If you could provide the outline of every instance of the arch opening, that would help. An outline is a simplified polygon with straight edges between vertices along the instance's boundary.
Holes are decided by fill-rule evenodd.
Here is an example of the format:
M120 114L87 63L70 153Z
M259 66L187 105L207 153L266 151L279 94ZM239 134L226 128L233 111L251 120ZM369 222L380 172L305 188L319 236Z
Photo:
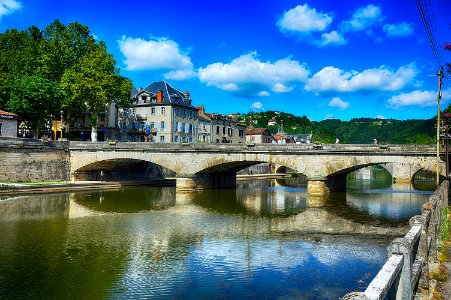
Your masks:
M104 160L89 164L81 168L77 169L74 173L74 177L75 181L146 181L166 178L175 176L176 173L160 165L148 161L133 159L110 159L108 160Z
M237 161L233 162L230 162L218 164L204 169L196 173L196 174L200 175L215 174L235 174L241 170L243 170L249 167L263 163L265 163L261 161Z

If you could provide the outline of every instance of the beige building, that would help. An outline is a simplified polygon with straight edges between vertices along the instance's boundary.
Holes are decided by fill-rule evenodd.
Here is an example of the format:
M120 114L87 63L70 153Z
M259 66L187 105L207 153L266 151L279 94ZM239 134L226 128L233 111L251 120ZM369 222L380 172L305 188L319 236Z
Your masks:
M267 128L248 128L246 132L246 143L253 143L257 144L270 143L276 143L276 141L273 136L269 131Z
M211 143L211 114L205 113L204 106L197 106L198 113L197 130L197 142L202 143Z
M220 143L245 144L245 137L246 125L240 123L234 118L228 116L224 116L219 114L211 114L211 143Z
M194 142L196 139L197 115L197 108L192 105L192 100L188 92L183 93L173 87L168 83L164 81L152 82L149 86L148 86L132 93L133 104L131 108L119 108L118 122L122 141L141 142L145 141L166 143L171 142Z
M19 118L17 115L4 111L0 110L0 137L17 137L18 129L18 122Z

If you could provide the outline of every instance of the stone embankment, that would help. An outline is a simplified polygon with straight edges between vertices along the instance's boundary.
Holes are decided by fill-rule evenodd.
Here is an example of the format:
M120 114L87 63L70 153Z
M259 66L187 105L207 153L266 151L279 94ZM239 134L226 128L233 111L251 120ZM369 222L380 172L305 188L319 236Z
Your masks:
M1 159L0 178L0 182L38 182L60 180L69 180L70 164L68 142L45 141L30 139L0 138L0 155Z

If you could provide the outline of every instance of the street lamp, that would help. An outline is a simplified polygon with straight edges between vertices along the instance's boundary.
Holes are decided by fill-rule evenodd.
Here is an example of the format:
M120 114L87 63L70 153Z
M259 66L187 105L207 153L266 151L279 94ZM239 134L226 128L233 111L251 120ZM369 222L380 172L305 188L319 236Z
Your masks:
M63 129L65 128L64 121L64 117L63 119L64 114L64 110L62 110L60 111L61 121L61 126L60 124L61 130L61 139L63 136Z

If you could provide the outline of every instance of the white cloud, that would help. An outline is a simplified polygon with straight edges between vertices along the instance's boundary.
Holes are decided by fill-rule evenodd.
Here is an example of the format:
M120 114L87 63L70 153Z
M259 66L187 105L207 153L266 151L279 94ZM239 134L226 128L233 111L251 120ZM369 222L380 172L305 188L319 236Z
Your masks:
M382 11L380 7L372 4L368 5L357 9L352 16L350 20L341 22L341 26L343 31L351 31L355 32L358 31L362 31L371 27L379 24L386 18L382 15Z
M263 104L260 102L255 102L251 105L251 109L254 110L259 111L263 111L264 109Z
M378 115L374 118L377 119L388 119L384 116L382 115Z
M22 7L21 3L15 0L0 0L0 18L1 20L2 16L10 14L17 10L18 10Z
M270 96L270 93L266 91L260 91L259 93L258 91L258 96L262 97L266 97Z
M357 92L398 91L410 85L414 85L413 81L417 74L417 67L413 64L402 66L395 71L383 65L378 68L368 69L361 72L353 71L346 71L330 66L324 68L315 74L306 82L305 90L314 92L318 94L336 92L350 93Z
M383 30L389 38L390 37L404 37L409 36L413 34L413 25L405 22L401 22L403 23L393 24L386 24L383 26Z
M329 102L328 106L331 107L336 108L342 110L344 110L348 108L349 106L349 102L342 101L340 98L336 97L335 97Z
M249 96L269 96L268 90L278 93L292 91L294 83L305 82L310 72L306 66L290 58L280 59L273 63L268 61L266 62L261 62L256 52L252 52L233 59L230 63L226 64L220 62L214 63L199 69L198 76L200 80L208 85L217 87L221 89Z
M164 38L151 38L150 40L146 40L139 38L134 38L123 36L121 40L118 41L121 51L126 58L124 62L126 65L128 70L160 70L166 72L164 76L167 79L182 80L194 77L193 64L187 52L180 49L179 45L174 41Z
M331 31L330 33L323 33L321 37L321 40L315 41L314 44L320 47L329 46L339 46L347 44L348 42L339 32L335 31Z
M417 106L424 107L437 106L437 92L433 91L426 91L416 90L414 91L393 96L387 102L387 107L396 110L402 110L410 106ZM447 90L442 92L442 101L446 101L451 100L451 90Z
M284 12L283 16L278 20L277 25L282 32L291 32L305 34L316 31L323 31L327 29L331 23L333 19L327 13L317 12L315 8L311 8L308 4L303 4L305 5L300 5L288 11Z

